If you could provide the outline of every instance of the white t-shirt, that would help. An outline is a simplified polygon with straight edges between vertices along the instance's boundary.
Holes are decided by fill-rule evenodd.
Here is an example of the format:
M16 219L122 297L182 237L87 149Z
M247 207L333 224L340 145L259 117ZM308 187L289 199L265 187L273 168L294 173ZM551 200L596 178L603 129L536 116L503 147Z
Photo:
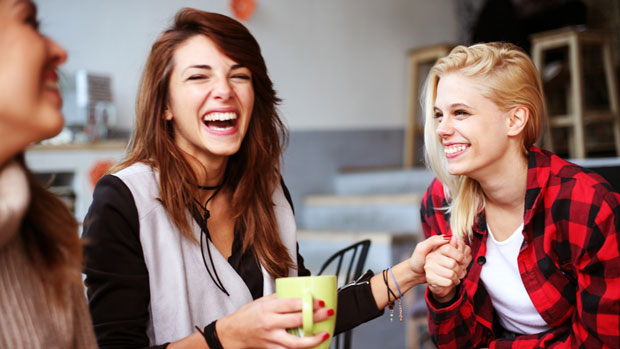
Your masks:
M492 305L498 314L500 323L507 330L520 334L536 334L547 330L551 328L543 319L535 308L526 290L520 275L517 258L524 239L522 232L523 223L505 241L497 242L487 224L489 235L486 244L487 249L486 262L483 266L480 277L491 299Z

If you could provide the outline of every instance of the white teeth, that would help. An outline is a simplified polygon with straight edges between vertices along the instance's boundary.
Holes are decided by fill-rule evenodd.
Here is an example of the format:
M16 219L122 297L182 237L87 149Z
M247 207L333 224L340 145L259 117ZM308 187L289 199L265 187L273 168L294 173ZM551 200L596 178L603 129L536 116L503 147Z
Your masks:
M444 147L444 152L447 154L452 154L463 151L467 148L466 147L465 145L452 145L454 146L450 146Z
M44 82L44 87L50 89L59 90L59 85L58 81L55 81L49 80Z
M207 114L203 117L203 121L220 121L235 120L237 117L236 113L232 112L215 112Z

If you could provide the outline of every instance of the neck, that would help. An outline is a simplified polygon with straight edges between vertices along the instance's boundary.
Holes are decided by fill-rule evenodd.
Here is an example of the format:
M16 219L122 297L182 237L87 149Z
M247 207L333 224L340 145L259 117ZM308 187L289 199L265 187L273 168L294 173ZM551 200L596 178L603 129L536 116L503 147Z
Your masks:
M210 161L205 163L197 164L194 168L198 182L197 185L208 187L214 187L219 185L222 183L226 169L227 162L228 158L222 158L222 161Z
M502 164L496 168L493 174L477 180L478 180L484 193L487 204L507 208L518 208L523 206L527 184L527 159L521 152L517 152L512 156L507 156L502 159Z

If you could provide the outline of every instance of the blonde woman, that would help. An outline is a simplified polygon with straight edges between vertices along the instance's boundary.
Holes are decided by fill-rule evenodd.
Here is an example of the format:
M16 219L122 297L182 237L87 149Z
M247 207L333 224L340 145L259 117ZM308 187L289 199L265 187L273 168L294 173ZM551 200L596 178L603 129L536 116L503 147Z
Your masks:
M454 236L451 244L440 247L426 257L425 271L428 284L427 300L432 337L439 347L546 347L550 346L587 348L618 347L620 340L620 274L619 197L601 177L534 146L539 134L544 114L543 94L539 76L529 56L511 44L489 43L457 48L436 63L430 72L425 91L425 140L427 160L437 177L426 191L421 211L424 232L428 236L439 234ZM456 261L466 244L470 247L473 259L463 279L462 264Z

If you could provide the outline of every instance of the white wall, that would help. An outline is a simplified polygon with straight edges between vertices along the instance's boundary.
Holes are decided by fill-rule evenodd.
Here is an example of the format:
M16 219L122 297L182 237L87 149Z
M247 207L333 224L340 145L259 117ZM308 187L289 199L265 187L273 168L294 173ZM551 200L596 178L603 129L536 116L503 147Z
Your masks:
M257 0L257 10L246 25L260 43L272 78L280 95L284 100L280 109L291 130L398 128L404 126L407 103L407 72L406 57L409 49L434 43L456 41L458 36L457 16L454 0ZM173 15L179 8L187 6L230 15L229 0L37 0L43 31L63 45L69 51L69 60L62 69L68 73L81 69L112 74L113 90L120 118L117 125L129 129L133 123L135 93L143 65L151 45L156 37L170 22Z

